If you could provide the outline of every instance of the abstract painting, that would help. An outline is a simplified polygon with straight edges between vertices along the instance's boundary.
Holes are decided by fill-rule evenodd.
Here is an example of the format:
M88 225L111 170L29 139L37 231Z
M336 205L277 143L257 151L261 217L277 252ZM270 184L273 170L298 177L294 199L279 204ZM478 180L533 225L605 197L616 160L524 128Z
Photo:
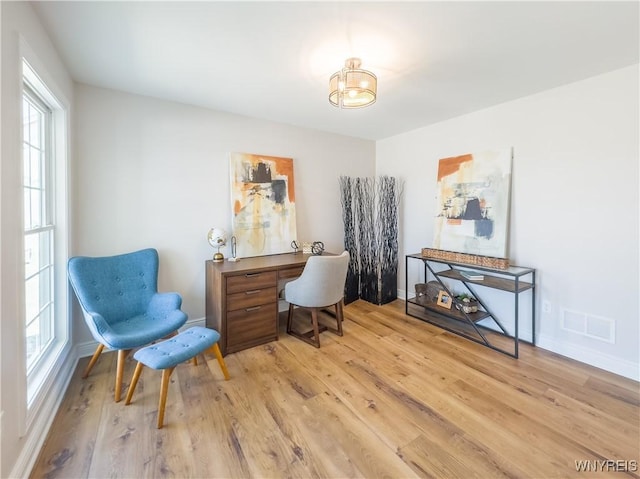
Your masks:
M242 153L232 153L230 160L232 219L233 234L236 238L238 258L291 252L291 242L296 239L296 221L293 164L294 159Z
M438 180L437 184L438 198L433 247L437 249L463 253L502 258L507 258L509 210L510 202L512 149L482 152L441 159L438 168Z

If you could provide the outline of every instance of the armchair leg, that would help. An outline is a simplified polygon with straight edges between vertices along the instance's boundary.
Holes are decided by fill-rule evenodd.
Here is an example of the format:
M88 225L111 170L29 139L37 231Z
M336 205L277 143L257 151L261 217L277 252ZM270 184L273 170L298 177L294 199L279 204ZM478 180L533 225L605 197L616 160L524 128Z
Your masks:
M103 344L99 344L94 353L91 359L83 373L82 378L86 379L97 361L103 350L105 346Z
M124 368L126 358L130 350L118 350L117 366L117 370L115 386L115 402L119 402L121 399L121 394L123 378Z

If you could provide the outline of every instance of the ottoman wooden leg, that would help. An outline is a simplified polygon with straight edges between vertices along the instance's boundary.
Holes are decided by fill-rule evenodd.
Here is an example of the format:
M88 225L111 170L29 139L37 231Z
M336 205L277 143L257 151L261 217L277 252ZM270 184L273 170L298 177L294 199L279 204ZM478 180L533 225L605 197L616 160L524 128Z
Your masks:
M125 405L129 405L130 403L138 381L143 368L143 363L138 362L127 394Z
M217 360L225 378L225 380L229 380L230 376L227 369L226 364L221 353L218 343L214 343L211 347L210 350L212 350Z
M163 427L163 422L165 409L170 377L175 367L171 367L163 370L161 388L159 401L158 412L158 417L157 428L160 429Z

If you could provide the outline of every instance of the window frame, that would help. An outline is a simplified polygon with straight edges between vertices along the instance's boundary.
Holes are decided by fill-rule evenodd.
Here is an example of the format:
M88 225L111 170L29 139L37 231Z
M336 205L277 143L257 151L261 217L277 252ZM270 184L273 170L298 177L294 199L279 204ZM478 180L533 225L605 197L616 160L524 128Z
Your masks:
M46 194L50 209L48 213L49 223L53 223L51 237L54 246L51 250L53 302L52 338L40 358L27 369L26 320L26 300L25 245L26 233L24 211L24 194L22 194L21 215L22 286L20 296L22 327L22 375L25 413L22 433L25 433L39 416L42 409L49 400L47 393L56 388L57 376L63 365L71 356L71 325L69 288L66 273L66 262L68 258L69 231L68 194L68 150L70 133L67 102L58 100L65 97L54 94L33 67L27 58L23 55L20 95L20 104L28 88L51 112L51 128L47 139L50 152L49 170L47 174L50 187ZM20 173L21 185L24 185L24 146L21 151ZM24 137L22 126L24 115L21 108L20 118L21 122L20 140L22 145ZM47 82L55 87L54 82Z
M51 107L41 98L27 80L23 85L23 98L42 115L42 122L40 137L40 150L43 157L39 166L40 187L35 187L30 180L29 185L24 181L27 173L31 181L31 172L25 172L25 147L33 145L32 141L26 142L23 129L23 179L24 199L26 195L26 190L32 189L40 191L39 221L35 227L23 226L23 246L26 246L26 239L29 235L38 237L43 233L48 236L48 243L45 247L39 246L39 258L43 249L48 248L46 265L40 265L37 271L27 275L25 270L25 301L26 299L26 283L45 274L48 276L47 302L44 306L40 305L38 313L29 319L26 304L24 317L26 329L35 321L41 322L40 318L44 309L48 309L50 317L48 321L49 336L45 343L39 347L33 361L29 362L27 350L27 384L34 370L45 360L50 346L55 340L56 302L55 261L55 231L56 227L53 179L53 172L55 168L53 149L53 112ZM27 205L23 203L23 215L26 215ZM24 127L24 110L22 114ZM29 224L33 225L33 218Z

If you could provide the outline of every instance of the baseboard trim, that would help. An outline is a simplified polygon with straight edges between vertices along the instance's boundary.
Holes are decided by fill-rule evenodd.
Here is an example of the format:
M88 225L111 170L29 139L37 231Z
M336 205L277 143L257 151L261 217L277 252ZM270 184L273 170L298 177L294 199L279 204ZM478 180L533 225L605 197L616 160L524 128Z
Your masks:
M582 346L559 341L544 335L538 335L536 346L578 361L607 371L636 381L640 381L640 364L604 353L593 349Z

